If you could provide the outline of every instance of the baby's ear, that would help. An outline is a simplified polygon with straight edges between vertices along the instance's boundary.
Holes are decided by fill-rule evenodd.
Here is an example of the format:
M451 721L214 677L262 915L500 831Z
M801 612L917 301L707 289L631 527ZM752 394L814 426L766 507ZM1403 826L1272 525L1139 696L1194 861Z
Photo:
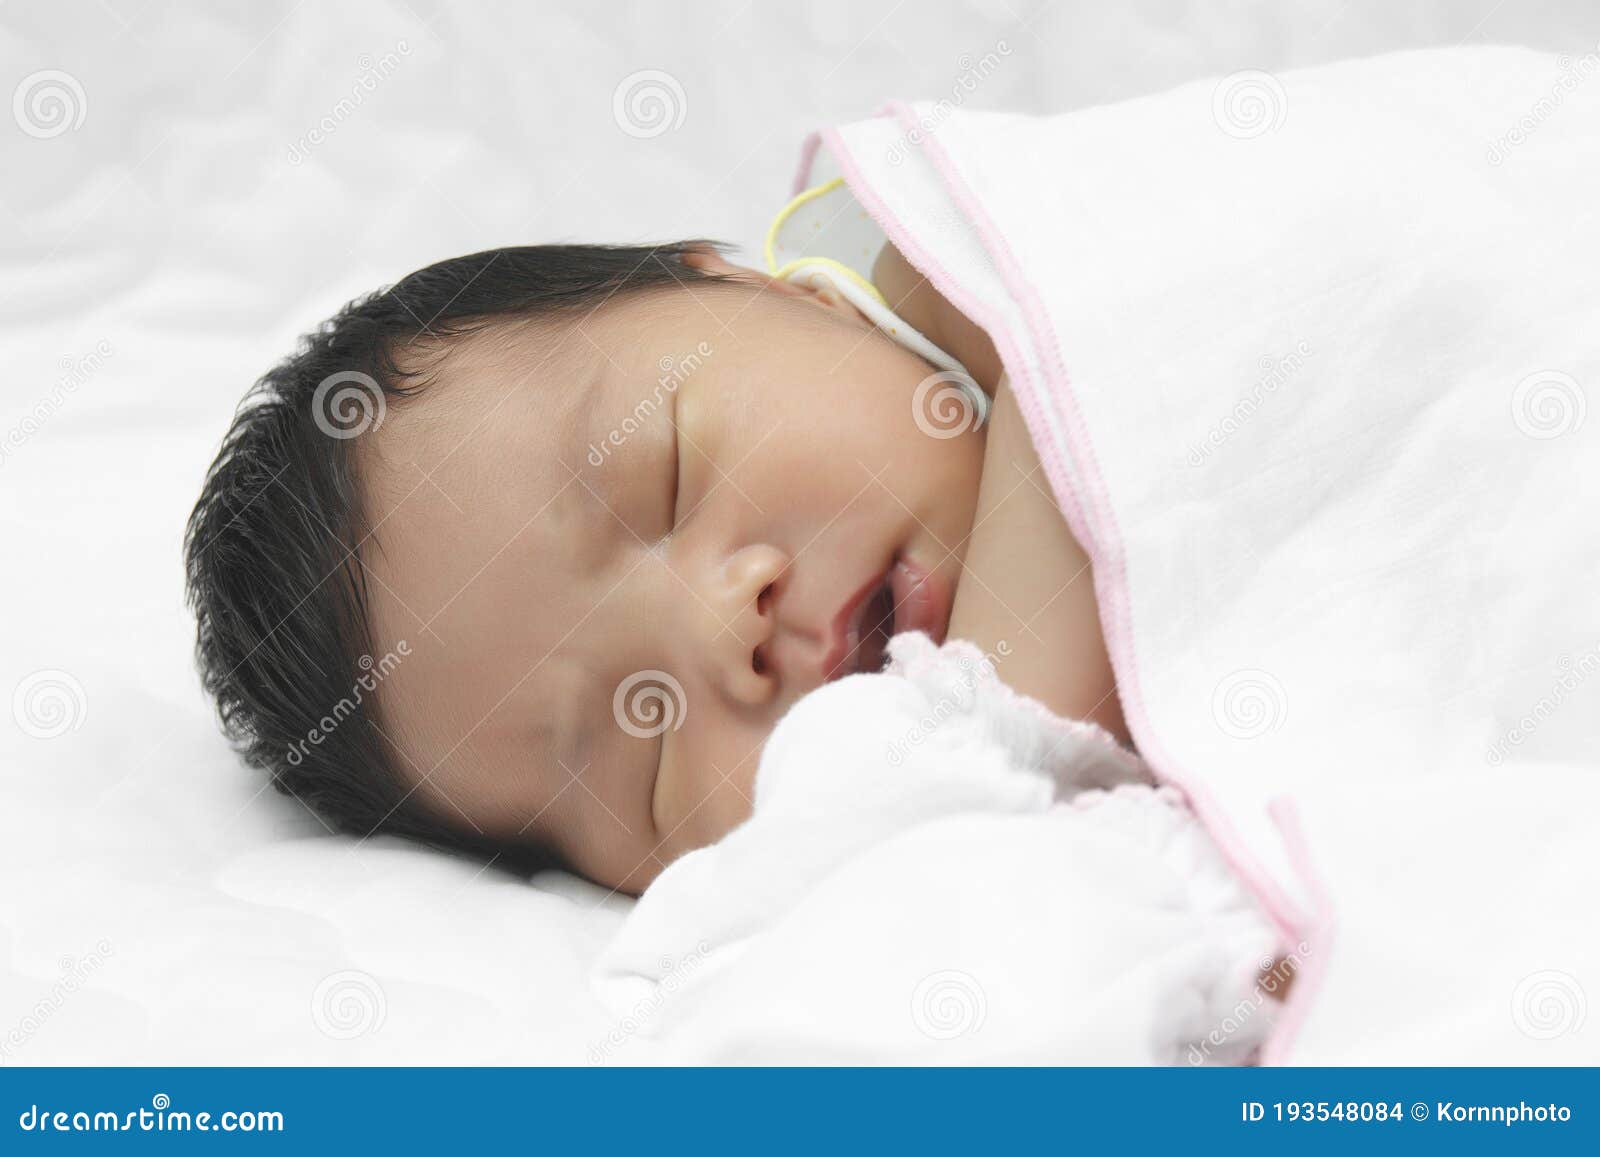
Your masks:
M700 272L716 276L756 281L765 280L765 275L754 269L736 265L728 261L719 252L709 248L694 248L684 252L681 258L683 264Z
M692 249L681 257L684 264L701 272L738 280L776 292L781 295L799 298L862 324L872 324L855 307L844 298L828 278L802 278L793 281L775 278L759 270L730 263L713 249Z
M738 265L730 262L714 249L697 247L685 251L681 258L682 264L702 273L722 278L739 281L754 286L793 292L793 287L775 279L765 272L751 267Z

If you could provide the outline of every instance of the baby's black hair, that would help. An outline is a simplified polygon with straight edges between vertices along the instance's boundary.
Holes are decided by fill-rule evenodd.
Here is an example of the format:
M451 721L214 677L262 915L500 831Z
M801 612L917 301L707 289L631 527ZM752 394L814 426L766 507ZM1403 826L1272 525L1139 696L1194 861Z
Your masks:
M204 689L214 698L223 729L246 760L340 831L358 834L391 833L490 859L517 872L551 864L550 852L533 844L494 840L440 819L407 786L369 693L377 658L367 611L369 592L362 556L367 545L352 443L388 402L414 394L421 384L397 364L409 343L443 343L505 319L579 317L619 295L719 278L684 262L692 252L716 249L710 242L687 241L656 246L547 245L503 248L445 260L410 274L393 287L350 302L248 390L209 470L187 527L184 545L188 600L197 618L197 655Z

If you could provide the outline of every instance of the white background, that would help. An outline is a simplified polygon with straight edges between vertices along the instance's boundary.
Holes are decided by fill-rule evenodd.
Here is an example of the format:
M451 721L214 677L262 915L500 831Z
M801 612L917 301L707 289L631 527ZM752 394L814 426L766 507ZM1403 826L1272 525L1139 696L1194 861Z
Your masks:
M180 532L202 476L240 393L304 331L346 300L440 257L499 245L563 240L631 242L702 236L753 244L784 197L805 132L869 114L885 97L962 99L972 107L1056 111L1131 97L1215 73L1285 68L1398 49L1461 43L1518 43L1578 55L1600 41L1600 12L1592 2L1072 3L593 4L269 3L158 4L127 0L6 1L0 8L0 96L46 69L68 73L71 127L49 137L9 103L0 120L0 664L0 1062L582 1060L607 1030L582 987L583 966L617 919L616 902L561 879L531 887L379 840L356 848L236 763L217 734L190 667L191 628L181 602ZM624 132L613 110L618 84L644 69L671 75L674 128L643 138ZM43 739L13 719L12 694L43 670L70 675L65 733ZM398 61L348 115L335 110L387 53ZM969 94L956 79L991 52L1001 64ZM334 128L305 148L325 117Z

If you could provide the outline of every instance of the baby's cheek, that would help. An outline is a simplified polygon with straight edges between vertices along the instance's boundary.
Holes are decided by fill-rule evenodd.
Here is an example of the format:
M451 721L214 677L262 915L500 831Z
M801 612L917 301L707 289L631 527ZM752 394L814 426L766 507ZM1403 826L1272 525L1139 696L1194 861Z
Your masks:
M704 711L691 735L689 722L673 736L676 741L664 753L654 802L656 823L664 850L676 856L717 841L750 816L754 775L760 752L759 738L752 746L747 731Z

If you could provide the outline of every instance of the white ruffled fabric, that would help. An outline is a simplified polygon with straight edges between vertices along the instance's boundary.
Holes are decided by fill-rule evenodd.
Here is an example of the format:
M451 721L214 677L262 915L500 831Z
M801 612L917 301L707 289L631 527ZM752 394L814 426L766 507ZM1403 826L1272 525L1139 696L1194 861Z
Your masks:
M1518 48L1468 45L1278 72L1242 71L1129 101L1040 117L892 101L881 116L823 131L797 183L813 186L837 172L914 268L995 341L1058 506L1093 563L1101 623L1130 726L1165 781L1182 787L1244 882L1294 941L1301 977L1266 1057L1291 1064L1597 1064L1600 1036L1582 1015L1600 970L1599 869L1592 818L1600 812L1600 519L1600 324L1600 281L1591 256L1600 252L1600 88L1593 53L1565 58Z
M1176 790L1153 786L1141 761L1095 725L1062 719L1001 683L990 660L970 644L906 635L892 640L886 672L843 679L804 697L783 719L766 745L756 779L753 816L725 839L673 863L641 899L596 967L595 989L619 1019L605 1058L629 1061L985 1063L1236 1063L1249 1059L1276 1008L1256 984L1276 950L1274 931L1222 862Z

